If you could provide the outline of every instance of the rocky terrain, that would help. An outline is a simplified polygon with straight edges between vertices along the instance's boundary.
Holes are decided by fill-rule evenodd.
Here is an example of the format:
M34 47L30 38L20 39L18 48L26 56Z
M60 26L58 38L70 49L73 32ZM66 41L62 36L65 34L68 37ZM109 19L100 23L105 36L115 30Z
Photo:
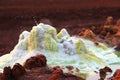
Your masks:
M7 67L5 67L3 73L0 74L0 80L14 80L12 79L17 80L85 80L81 78L73 75L72 74L64 73L63 73L62 69L59 68L59 66L52 68L51 66L51 68L47 66L46 61L46 59L44 55L39 55L37 56L36 56L29 58L26 62L24 66L22 66L19 64L18 63L13 66L13 68Z
M62 69L58 66L54 67L49 67L46 63L47 61L45 56L43 55L36 55L38 56L34 56L26 60L25 64L22 66L18 63L15 64L12 68L10 67L5 67L3 73L0 73L0 80L14 80L12 79L17 80L85 80L81 78L76 76L69 73L63 73ZM112 70L108 67L104 67L104 68L99 70L99 74L100 78L99 80L104 80L106 77L108 72L112 73ZM113 76L111 76L107 79L110 80L118 80L120 79L119 75L120 77L120 70L118 69L114 72ZM68 66L69 70L70 70L73 68L70 66Z
M119 5L120 1L118 0L110 0L108 3L108 0L100 1L96 2L93 0L89 0L90 4L86 3L87 0L82 0L82 2L79 2L79 0L77 0L72 4L74 0L70 0L69 4L67 0L66 0L63 2L61 2L57 0L49 0L48 2L41 0L43 2L40 2L36 0L35 2L31 0L26 0L26 2L18 0L18 2L14 4L14 0L8 0L10 1L2 0L0 2L0 56L4 54L9 53L12 49L13 51L14 46L17 44L20 33L26 30L30 31L32 27L32 26L36 25L41 22L49 24L57 28L58 32L63 28L66 28L71 35L78 35L82 30L82 28L90 28L93 26L97 27L98 29L104 23L107 16L112 16L113 18L113 24L116 24L116 22L120 17L120 7ZM83 79L70 74L64 74L60 68L48 68L47 63L46 65L44 61L43 62L38 68L37 62L31 69L31 66L28 66L30 63L24 66L17 64L12 68L8 67L4 68L4 72L2 73L1 74L1 80L11 80L14 78L14 80L24 80L30 80L28 79L37 80L41 79L45 80L49 80L45 78L49 78L51 80L57 80L55 79L64 80L83 80ZM117 70L115 74L111 78L111 80L118 80L119 78L119 70ZM32 61L31 59L29 60L34 62L35 59L35 57ZM39 61L41 62L43 59ZM37 66L37 68L33 68ZM31 76L35 75L34 76L34 77ZM16 75L17 77L17 78L15 77Z

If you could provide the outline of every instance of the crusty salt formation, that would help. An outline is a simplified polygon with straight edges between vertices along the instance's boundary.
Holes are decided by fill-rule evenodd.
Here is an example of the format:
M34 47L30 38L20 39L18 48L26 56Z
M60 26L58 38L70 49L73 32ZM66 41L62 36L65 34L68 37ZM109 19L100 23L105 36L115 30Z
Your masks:
M115 52L114 48L111 48L105 44L98 42L98 44L97 46L94 42L84 38L77 36L70 36L66 29L62 29L57 35L57 32L55 28L49 25L48 25L41 23L36 26L34 26L30 32L26 31L23 31L20 36L18 44L15 47L10 53L11 54L7 54L0 57L0 71L2 72L4 67L9 66L13 67L12 66L16 63L21 63L19 64L24 65L26 60L31 57L34 56L41 54L42 54L46 57L48 66L54 67L55 66L60 66L63 70L63 72L68 72L68 69L64 68L67 66L73 66L74 68L72 71L74 75L81 76L81 73L87 75L92 72L97 71L102 68L106 66L109 66L115 64L119 64L120 60L115 53ZM76 68L80 70L78 73L76 70ZM84 78L86 77L85 75Z

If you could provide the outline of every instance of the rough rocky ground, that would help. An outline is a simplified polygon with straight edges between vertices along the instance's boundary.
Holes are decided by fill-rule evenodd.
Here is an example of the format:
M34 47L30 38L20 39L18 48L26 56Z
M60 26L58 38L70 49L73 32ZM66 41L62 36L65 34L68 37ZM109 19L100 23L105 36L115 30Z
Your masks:
M62 69L61 69L58 67L56 67L52 68L48 67L46 63L47 63L46 57L43 55L38 55L30 58L26 61L24 66L22 66L18 63L13 66L13 68L7 67L5 67L3 73L0 74L0 80L85 80L81 78L76 76L69 73L63 73Z

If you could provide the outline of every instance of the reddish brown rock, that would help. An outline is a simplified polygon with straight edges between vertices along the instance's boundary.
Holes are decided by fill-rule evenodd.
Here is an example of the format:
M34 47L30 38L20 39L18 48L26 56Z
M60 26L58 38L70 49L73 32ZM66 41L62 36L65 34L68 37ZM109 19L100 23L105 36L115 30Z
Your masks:
M53 75L51 75L49 80L85 80L81 78L73 75L71 74L65 73L64 75L63 71L59 68L56 68L55 72L54 70L52 74Z
M47 61L45 56L43 55L38 55L33 57L32 57L28 59L27 60L25 63L24 67L28 69L30 69L40 67L45 67L46 65L46 61Z
M110 80L120 80L120 69L116 70L116 72L114 74L112 79Z
M57 68L52 74L49 80L62 80L63 72L60 68Z
M88 29L86 29L79 33L79 36L82 36L86 38L91 38L89 39L94 38L95 38L96 35L94 34L92 30Z

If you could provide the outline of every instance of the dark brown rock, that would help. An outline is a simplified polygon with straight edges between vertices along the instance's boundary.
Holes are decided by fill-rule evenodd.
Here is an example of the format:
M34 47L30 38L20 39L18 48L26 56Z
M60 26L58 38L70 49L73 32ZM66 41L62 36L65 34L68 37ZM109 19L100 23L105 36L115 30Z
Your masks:
M73 70L73 66L66 66L66 67L69 71Z
M117 45L117 47L115 49L118 51L120 51L120 41Z
M38 55L33 57L32 57L28 59L27 60L25 63L24 67L28 69L30 69L40 67L45 67L46 65L46 61L47 61L45 56L43 55Z
M104 80L107 74L107 72L112 72L112 70L108 67L104 67L104 68L99 70L100 80Z
M26 73L25 68L18 63L17 63L13 66L12 71L12 73L16 79L20 77Z
M1 80L10 80L14 79L11 68L9 67L5 67L3 73L1 77Z
M25 72L24 66L23 68L19 63L16 63L12 69L9 67L5 67L3 72L1 76L1 79L0 80L18 80L18 78L25 74L26 70Z

